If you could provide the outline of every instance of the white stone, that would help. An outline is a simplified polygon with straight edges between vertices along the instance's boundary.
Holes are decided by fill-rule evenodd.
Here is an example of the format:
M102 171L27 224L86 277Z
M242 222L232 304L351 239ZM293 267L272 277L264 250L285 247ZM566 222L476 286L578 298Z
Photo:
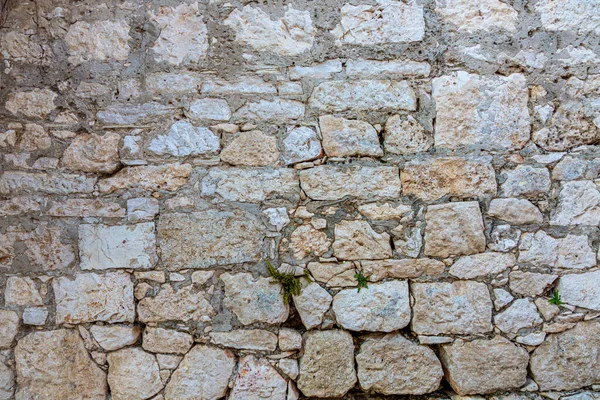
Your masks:
M574 181L563 183L558 199L558 203L555 210L550 219L550 224L563 226L572 225L586 225L597 226L600 222L600 192L596 186L592 181Z
M151 353L172 354L184 354L188 352L192 346L194 341L192 335L187 333L169 329L146 327L143 336L143 341L142 345L143 349Z
M156 102L152 102L139 105L135 104L122 104L118 103L112 104L96 114L97 118L104 124L109 124L124 125L135 124L146 119L164 117L173 113L174 108L173 106L161 104Z
M156 241L153 222L146 222L133 225L119 225L115 226L83 224L79 226L79 242L80 264L81 269L86 270L94 269L99 270L118 268L126 269L145 269L152 268L157 261L156 250Z
M284 207L277 207L275 208L268 208L262 211L265 216L267 217L270 224L275 227L277 231L281 231L286 225L290 223L290 219L288 215L287 209Z
M134 345L138 340L141 334L141 330L139 326L127 325L94 325L90 327L90 332L98 344L106 351L114 351L130 345Z
M4 310L0 309L0 349L7 349L11 347L12 343L17 334L19 328L19 324L20 320L18 314L14 311Z
M492 328L491 320L492 314L492 303L487 286L483 283L471 281L457 281L450 283L443 282L433 283L411 283L411 293L415 300L413 308L412 330L418 334L430 335L447 334L473 334L490 332Z
M278 362L278 366L279 368L282 372L293 380L295 380L297 377L299 373L298 361L294 359L283 359Z
M386 233L377 233L370 225L367 221L357 220L355 221L340 221L335 227L335 240L333 244L333 252L334 256L341 260L384 259L391 257L392 251L390 244L390 236Z
M236 35L236 41L245 45L249 45L257 51L268 51L283 56L294 56L303 53L311 48L317 31L313 26L309 11L300 11L289 6L282 18L274 19L261 9L247 4L243 9L234 9L224 21L225 25L231 27Z
M235 356L230 350L225 350L210 346L196 345L184 358L177 369L173 373L164 393L165 400L179 400L218 399L224 397L228 387L228 383L236 364ZM211 379L206 379L206 377L211 377Z
M211 342L217 345L230 348L250 350L269 351L275 351L278 341L277 335L269 331L257 329L250 329L246 330L242 329L239 329L228 332L211 332L210 334Z
M49 312L45 307L29 307L24 309L22 318L25 325L40 326L45 325Z
M301 187L312 200L339 200L346 196L362 199L397 199L400 195L401 186L398 168L385 166L380 167L360 166L339 166L325 165L299 171Z
M351 120L342 118L338 118L331 115L319 116L319 124L323 140L322 144L326 154L330 157L363 156L368 156L379 157L383 155L383 151L381 148L377 131L367 122L359 120Z
M54 101L58 95L52 91L46 88L44 89L35 89L25 92L17 92L9 94L5 106L6 109L15 115L22 114L27 117L42 119L46 118L56 107Z
M353 262L343 262L339 263L333 262L310 262L307 267L310 272L316 281L325 283L327 287L339 287L356 286L356 280L354 277L356 268Z
M398 115L393 115L387 119L384 130L384 144L386 152L394 154L409 154L427 151L433 144L433 136L425 131L424 127L410 115L405 117Z
M513 271L509 275L509 287L513 293L525 296L540 296L558 277L558 275L544 274L531 272Z
M585 0L581 1L569 0L560 0L556 1L546 0L540 0L535 4L535 8L540 14L543 27L550 31L573 31L580 34L591 32L598 34L600 32L600 4L595 0Z
M308 127L300 127L290 130L282 141L282 157L287 165L313 160L321 156L322 152L322 148L320 140L316 132L312 129Z
M220 149L219 137L207 128L199 127L195 127L190 123L186 121L176 121L170 128L169 132L165 135L158 136L151 141L148 150L157 155L169 155L177 157L194 156L215 153Z
M326 312L328 311L332 301L332 296L316 282L312 282L301 290L300 295L294 295L293 298L294 304L303 324L307 330L317 327L322 323Z
M316 86L309 100L309 106L321 112L366 111L389 111L406 110L411 111L416 109L417 101L415 92L406 81L374 80L359 80L357 81L327 81Z
M406 228L398 229L402 227L399 226L393 230L394 238L394 243L395 251L399 254L414 258L418 257L420 253L422 245L422 233L420 228Z
M351 77L366 78L395 78L404 76L425 77L429 76L431 69L430 63L424 62L419 62L408 60L399 60L381 61L362 59L348 59L346 63L346 74Z
M509 304L514 300L514 296L513 296L507 291L503 289L495 289L493 290L494 294L494 306L497 311L501 309L508 304Z
M248 355L241 358L239 363L237 375L230 395L230 399L248 399L283 400L287 392L287 381L264 359L258 359L252 355Z
M358 205L358 211L364 216L373 220L381 220L400 219L404 217L412 215L412 207L407 205L400 204L396 205L389 203L377 204L379 203L368 203L366 204Z
M19 193L28 193L39 192L49 194L57 194L64 195L80 193L89 193L93 192L96 178L89 177L82 175L55 173L33 173L18 171L5 171L0 177L0 194L5 195L13 195Z
M256 280L248 273L240 273L233 275L229 273L221 274L221 279L224 283L225 296L224 305L234 313L242 324L249 325L258 322L262 322L270 324L278 324L286 321L289 314L289 306L284 303L282 291L280 285L271 283L270 279L261 277Z
M302 341L303 343L302 335L297 331L292 329L286 328L281 328L279 331L279 335L278 339L279 347L281 351L289 351L300 350L302 347Z
M126 213L125 209L118 202L106 201L98 198L92 199L82 199L72 198L61 201L56 201L52 202L50 207L45 213L45 214L57 217L96 217L119 218L125 217Z
M198 2L191 4L181 4L176 7L160 7L158 14L152 14L150 20L157 25L160 30L160 34L151 48L155 55L156 61L165 61L173 65L179 65L183 63L197 63L206 56L209 47L207 26L203 21L203 16L198 13Z
M542 323L543 321L539 315L536 307L530 299L517 299L505 310L494 317L494 323L502 332L509 333L516 333L521 329L534 327Z
M107 20L90 23L83 21L79 21L69 27L65 40L68 46L69 62L76 65L93 60L104 62L112 60L121 61L127 60L131 49L128 42L131 38L129 35L130 26L123 18L122 20L112 21Z
M514 254L488 252L479 254L461 257L453 264L449 271L450 274L460 279L471 279L488 276L496 275L515 265L516 261Z
M291 80L299 80L304 78L315 79L329 79L335 74L340 72L344 69L340 60L329 60L322 63L314 64L307 66L293 66L289 67L289 75Z
M56 304L56 324L68 323L74 324L98 321L103 321L112 323L119 322L133 322L135 318L135 309L133 293L133 284L129 274L121 272L112 272L102 275L91 273L78 273L72 281L69 277L61 277L53 279L52 283Z
M204 99L199 99L192 102L189 107L189 117L193 119L202 119L218 121L228 121L231 117L231 111L226 100L211 98L206 98Z
M534 234L530 233L523 234L519 247L519 261L532 263L538 266L548 265L561 268L576 269L581 269L595 265L596 260L596 256L588 242L588 237L584 235L568 235L564 238L560 239L555 239L548 235L543 231L539 231Z
M503 199L498 198L491 201L488 211L488 215L513 224L541 224L543 221L543 216L539 209L529 201L524 199L509 198Z
M160 391L163 387L159 373L159 368L156 358L153 354L147 353L140 348L134 347L119 350L108 354L107 359L109 365L108 374L108 383L110 387L112 399L117 400L124 400L128 399L143 400L151 397Z
M184 95L191 96L198 92L199 89L203 82L202 76L192 72L181 72L177 73L163 72L148 74L145 79L145 89L151 93L156 97L163 97L171 95L177 95L182 96Z
M537 333L533 333L523 336L519 336L514 340L518 343L523 344L527 346L537 346L544 342L544 340L546 337L546 333L544 332L535 332Z
M427 277L441 277L445 271L445 265L440 261L434 259L423 258L419 259L396 259L368 261L368 260L361 261L362 271L365 276L368 276L370 281L374 282L390 278L405 279Z
M355 331L378 331L389 332L403 328L409 324L411 317L408 282L395 280L381 283L370 283L367 288L362 288L359 293L355 288L344 289L334 296L333 307L338 324L347 329Z
M474 147L486 150L498 150L502 151L520 149L526 144L530 137L530 127L528 106L528 91L525 77L521 74L513 74L506 77L483 77L463 71L432 79L432 95L436 105L436 116L435 143L436 147L445 147L453 149L464 147ZM456 113L457 108L461 109L462 113Z
M155 216L159 213L159 203L157 199L153 198L143 198L138 198L127 199L127 219L132 222L146 221L153 220Z
M150 191L166 190L167 191L175 191L188 182L188 178L192 171L191 164L172 163L174 164L166 164L146 166L136 166L123 168L116 174L109 178L103 179L98 182L98 188L102 193L109 194L121 189L126 189L137 188Z
M562 301L568 304L589 309L600 311L600 270L578 274L570 274L564 275L559 279L557 289L561 295Z
M169 284L162 285L159 293L154 297L145 297L139 301L137 309L138 319L142 322L184 321L209 321L215 312L209 301L208 302L206 292L194 290L193 285L185 286L176 290Z
M296 120L304 117L305 107L303 103L298 101L276 98L272 100L260 100L257 102L248 102L234 113L233 119L236 121L255 120L285 121L292 120Z
M578 159L571 157L564 157L553 169L552 174L552 178L556 180L574 180L583 178L585 174L588 167L588 163L586 160Z
M216 77L203 83L201 90L202 94L215 95L258 95L277 94L277 88L271 83L265 82L263 79L254 77L245 77L233 77L228 80L221 79Z
M9 276L7 280L4 293L5 305L10 306L40 306L44 304L40 294L33 279L26 277Z
M499 29L514 32L518 21L518 15L517 11L507 4L498 0L483 0L475 2L467 0L450 1L446 0L436 0L436 10L444 19L457 27L459 31L464 31L472 33L483 30L488 31Z
M358 5L344 4L341 9L341 21L330 33L336 38L338 44L351 44L367 46L396 43L408 43L422 40L425 32L425 23L423 15L423 6L417 1L404 2L393 0L377 0L376 5L362 4Z

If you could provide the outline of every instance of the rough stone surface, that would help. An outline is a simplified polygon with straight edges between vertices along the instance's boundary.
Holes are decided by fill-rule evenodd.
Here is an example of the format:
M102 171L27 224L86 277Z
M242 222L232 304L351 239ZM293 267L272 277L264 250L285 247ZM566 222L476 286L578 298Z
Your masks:
M539 315L536 307L532 301L527 299L517 299L505 310L495 316L494 321L495 325L503 332L508 333L518 333L520 329L534 327L542 323L543 321Z
M484 277L488 275L494 276L504 271L508 268L512 267L516 264L516 260L513 254L488 252L459 258L452 266L449 270L449 274L460 279L471 279L480 277Z
M433 144L433 137L427 133L423 126L411 116L404 118L399 115L394 115L387 119L385 126L384 142L385 150L390 153L395 154L407 154L423 152L427 151Z
M306 329L309 330L318 326L323 322L324 315L328 311L332 301L332 296L318 284L314 282L303 288L300 294L293 296L294 305Z
M557 288L564 302L571 305L600 311L600 271L596 271L577 274L567 274L560 277Z
M457 281L452 283L411 283L411 292L415 300L413 308L412 330L420 334L428 335L449 334L468 334L485 333L491 331L492 303L486 284L470 281Z
M553 225L598 225L600 222L600 192L596 186L592 181L576 181L564 183L560 192L556 209L549 222Z
M16 399L25 399L42 398L51 399L84 398L92 400L102 400L106 398L108 391L105 372L98 367L90 358L82 340L77 332L73 330L59 329L59 330L31 333L20 340L15 348L15 357L18 387L16 394Z
M380 338L374 337L368 338L361 344L359 352L356 356L358 380L362 389L369 390L386 395L399 394L419 395L434 391L439 387L443 374L441 363L430 348L416 344L407 339L400 334L389 334Z
M0 310L0 316L3 318L0 318L0 349L5 349L11 347L14 339L17 334L19 327L19 318L18 314L14 311L4 310Z
M125 20L117 21L106 20L91 23L80 21L72 25L66 35L65 40L68 45L69 62L76 65L93 60L104 61L111 60L122 61L127 60L129 53L131 49L128 42L131 38L129 35L130 27Z
M475 32L483 30L488 31L498 29L505 30L510 32L515 31L518 21L518 12L509 5L498 0L486 0L478 2L473 2L465 0L450 2L442 0L436 0L436 10L446 21L455 26L458 31Z
M377 281L390 278L403 279L416 278L429 276L430 277L439 277L443 275L445 269L445 265L441 261L423 258L424 259L406 259L398 260L394 259L386 260L361 261L363 275L368 276L371 281Z
M102 326L98 325L94 325L90 328L90 332L98 344L104 349L108 351L112 351L135 344L138 340L141 334L141 330L138 326L118 325L108 325Z
M7 367L4 363L0 362L0 399L5 400L9 400L13 398L14 390L14 374L12 370Z
M102 136L91 134L77 135L65 151L61 160L63 166L70 170L88 172L96 172L109 174L117 171L120 165L118 154L118 147L120 139L120 135L113 133L107 133Z
M446 378L456 393L462 396L474 394L484 394L506 389L517 389L526 383L527 369L529 358L527 351L515 345L500 336L496 336L492 339L477 339L470 342L459 339L449 345L442 345L440 352L440 358L444 367Z
M279 153L276 144L276 138L270 135L266 135L260 131L253 131L249 132L241 132L228 146L224 148L220 155L222 161L226 162L233 165L250 166L264 166L274 163L279 157Z
M513 224L541 224L543 221L543 216L539 209L529 201L524 199L506 198L508 199L495 199L490 202L488 213L489 215Z
M251 354L240 359L235 384L231 393L231 398L236 399L253 399L258 398L275 400L278 399L283 399L287 391L287 381L264 359L258 359Z
M265 330L253 329L248 330L238 330L230 332L213 332L210 334L211 340L214 344L230 348L252 350L269 351L273 351L277 348L278 338L274 333Z
M125 348L108 354L107 359L109 365L108 374L108 383L110 387L112 396L115 400L124 399L138 399L143 400L151 397L163 388L159 373L159 367L155 356L146 352L139 348Z
M380 146L377 132L371 125L366 122L358 120L350 120L329 115L319 117L319 124L323 140L323 147L326 154L331 157L362 156L369 156L378 157L383 155L383 151Z
M526 165L521 165L512 170L506 170L502 172L506 179L500 186L500 194L507 197L515 197L519 196L532 197L549 191L551 183L549 172L546 168L537 168Z
M322 152L322 146L317 134L313 129L306 127L298 127L288 132L282 143L282 155L283 159L288 165L300 162L309 161L314 159L320 156Z
M170 156L179 157L194 156L215 153L220 149L219 137L208 128L200 127L196 127L186 121L178 121L171 126L167 134L158 136L151 141L148 150L153 153L160 156Z
M32 118L43 119L49 115L56 107L54 101L58 95L45 87L44 89L36 89L25 92L18 92L10 94L4 107L13 114L21 114L27 117Z
M112 193L120 189L139 188L145 190L154 191L159 190L174 191L183 185L187 183L187 179L191 172L191 165L175 163L158 166L146 166L126 167L113 176L99 181L98 187L102 193Z
M193 286L185 286L175 290L170 284L163 284L158 294L154 297L144 297L138 304L137 310L138 320L145 322L178 321L204 321L209 320L214 314L214 310L207 299L205 293L201 291L194 290Z
M346 329L356 331L378 331L389 332L400 329L408 325L410 321L410 305L408 283L404 281L390 281L381 283L370 284L358 292L353 289L344 289L333 297L333 308L338 324Z
M335 228L335 240L333 244L333 253L338 259L347 260L374 259L382 259L389 258L392 253L390 245L390 236L385 233L379 234L365 221L341 221Z
M326 397L340 397L346 394L355 384L357 380L354 364L354 347L351 335L345 331L333 330L326 331L311 331L306 334L304 355L300 359L300 368L297 384L299 389L305 396Z
M5 293L4 292L5 305L10 306L39 306L43 305L43 300L38 290L34 281L30 278L26 277L22 278L12 276L14 277L8 277L6 284Z
M427 256L443 257L474 254L484 252L486 243L481 213L478 202L461 202L429 206L426 214L425 245L424 251Z
M356 280L354 277L356 266L351 262L343 262L339 263L331 262L310 262L307 267L314 279L325 284L329 287L335 287L356 286Z
M142 346L147 352L156 353L168 354L172 353L177 354L184 354L188 352L192 346L193 342L193 336L187 333L168 329L147 327L144 332Z

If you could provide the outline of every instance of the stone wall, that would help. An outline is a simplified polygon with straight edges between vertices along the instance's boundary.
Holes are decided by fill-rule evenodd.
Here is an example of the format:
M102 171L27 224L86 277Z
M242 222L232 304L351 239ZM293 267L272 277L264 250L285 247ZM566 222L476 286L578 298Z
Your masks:
M407 395L446 399L469 395L508 399L600 399L600 271L597 267L600 214L600 0L311 0L251 2L162 0L102 1L41 0L16 2L0 32L1 71L0 120L0 399L215 399L380 398ZM304 288L287 302L282 287L267 274L267 260L289 278L295 274ZM556 290L564 305L549 302Z

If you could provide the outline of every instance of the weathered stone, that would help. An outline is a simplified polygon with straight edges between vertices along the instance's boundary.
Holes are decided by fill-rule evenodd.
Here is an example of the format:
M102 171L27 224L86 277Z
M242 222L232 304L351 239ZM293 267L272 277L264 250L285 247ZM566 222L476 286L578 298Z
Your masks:
M192 102L189 107L189 117L193 119L202 119L218 121L228 121L231 117L231 110L226 100L211 98L205 98L203 99L199 99Z
M188 213L175 213L161 214L158 224L157 235L162 260L170 271L187 268L205 268L215 265L224 265L256 261L260 260L261 252L261 243L264 237L264 228L257 217L239 209L233 209L229 211L210 210Z
M550 190L551 182L549 172L547 168L537 168L527 165L520 165L512 170L503 170L502 175L506 178L500 187L501 196L512 197L521 197L519 196L532 197L546 193Z
M384 132L384 144L386 152L394 154L409 154L427 151L433 144L433 137L427 133L422 125L411 116L403 117L399 115L392 115L386 122Z
M18 92L9 94L5 106L6 109L15 115L21 114L27 117L41 119L45 119L56 108L54 101L58 95L49 89L35 89L25 92Z
M178 95L194 95L199 89L203 82L202 76L193 72L179 72L177 73L163 72L148 74L145 79L145 88L157 97L161 96Z
M439 199L445 196L452 196L464 198L479 197L496 194L496 186L495 173L489 158L467 159L456 157L449 157L409 161L405 166L401 174L402 184L405 195L413 195L425 201L431 201Z
M4 293L5 305L10 306L39 306L43 305L43 300L32 278L12 276L7 279Z
M484 252L486 243L484 232L484 227L478 202L456 202L429 206L426 213L425 246L424 253L428 256L443 257L474 254Z
M335 240L333 244L334 257L344 260L377 259L385 259L391 257L392 251L390 244L390 236L386 233L380 234L373 230L368 222L360 220L354 221L342 221L335 226Z
M0 39L0 50L5 59L32 64L48 65L53 55L52 49L46 44L32 38L32 35L16 31L6 31Z
M14 375L13 371L9 368L2 362L0 362L0 400L8 400L13 399L14 389Z
M176 157L196 156L210 154L215 154L220 148L219 137L207 128L194 126L190 123L186 121L176 121L170 128L169 132L165 135L160 135L153 139L148 148L149 151L155 154L163 156L168 155Z
M282 291L280 285L272 284L270 279L261 277L255 281L250 273L241 273L234 275L227 273L221 275L221 279L224 283L225 296L224 305L234 313L242 324L249 325L258 322L262 322L270 324L278 324L286 321L289 314L289 309L288 305L284 303Z
M422 258L424 259L405 259L399 260L391 259L387 260L361 261L362 271L363 275L367 276L369 280L374 282L390 278L395 279L405 279L425 277L439 277L444 273L445 265L440 261L432 259Z
M201 91L203 94L218 95L242 95L277 94L277 88L271 83L265 82L263 79L255 77L232 77L227 80L216 78L205 82L202 86Z
M600 33L600 16L599 18L600 6L596 1L592 0L581 1L565 0L554 1L546 0L542 0L535 4L536 9L541 15L542 26L549 31L573 31L581 34L591 32Z
M79 199L74 198L61 201L56 201L51 203L51 207L44 214L57 217L96 217L121 218L125 216L125 209L123 209L119 203L101 200L102 199Z
M415 110L417 101L415 92L406 81L374 80L360 80L358 81L327 81L316 86L309 100L309 106L322 112L363 111L391 111L406 110L411 111Z
M589 309L600 311L600 270L578 274L570 274L564 275L559 279L557 288L564 302L568 304Z
M289 251L295 260L301 260L311 255L320 256L327 252L331 245L331 240L328 239L326 233L318 230L309 225L300 225L291 234L288 242L281 241L280 252L284 253Z
M339 200L346 196L364 199L399 198L401 187L398 169L394 167L362 167L356 166L344 167L325 165L299 171L301 187L312 200Z
M24 131L21 136L19 142L18 147L22 150L31 152L37 150L45 150L49 149L52 145L52 140L49 134L45 130L42 126L35 124L26 124Z
M264 359L258 359L252 355L248 355L241 358L239 364L234 386L231 392L230 399L256 399L277 400L285 398L287 391L287 381Z
M228 387L228 383L236 364L235 356L231 351L203 345L196 345L184 358L177 369L173 373L169 382L165 390L165 400L185 400L208 399L215 400L224 397Z
M90 358L78 331L60 329L51 331L38 331L31 333L20 340L15 348L15 356L18 388L15 399L71 399L77 398L93 400L104 400L108 393L106 381L106 373L99 368Z
M297 175L293 169L283 168L255 168L251 169L233 168L211 168L207 176L202 180L202 196L213 196L217 194L229 201L252 202L262 202L269 199L284 197L288 197L295 200L299 195L299 188Z
M257 102L249 102L235 112L233 117L234 121L257 120L286 121L299 119L303 117L305 112L305 108L304 103L298 101L276 98L272 100L261 100Z
M325 283L327 287L335 287L356 286L356 280L354 277L356 266L351 262L343 262L339 263L331 262L310 262L307 267L310 272L316 281Z
M368 156L379 157L383 155L383 151L380 146L378 134L376 130L367 122L359 120L351 120L342 118L338 118L331 115L319 116L319 124L323 140L323 147L326 154L330 157L363 156Z
M400 219L412 215L412 207L403 204L393 205L389 203L378 204L376 203L368 203L357 206L358 211L364 216L370 219L377 220L383 220Z
M135 344L138 340L141 334L141 330L139 326L117 325L106 325L102 326L98 325L94 325L90 327L90 332L98 344L106 351L112 351Z
M565 180L569 181L571 180L580 179L584 177L589 163L585 160L578 159L571 157L565 157L553 168L552 173L552 178L556 180Z
M135 347L122 349L108 354L107 359L109 365L108 376L108 381L111 391L112 398L116 400L123 400L128 399L143 400L151 397L160 391L163 387L159 373L159 368L156 358L153 354L147 353L140 348Z
M75 255L73 246L64 243L65 232L60 227L50 225L43 223L39 223L33 231L21 234L20 239L25 245L27 249L25 253L31 265L35 266L44 270L58 270L68 267L75 259Z
M529 201L524 199L508 198L504 199L495 199L491 201L488 212L489 215L513 224L541 224L543 221L543 216L539 209Z
M333 307L338 324L346 329L356 331L378 331L389 332L403 328L410 323L411 315L408 282L395 280L379 283L368 284L368 288L364 288L358 292L354 288L344 289L334 296Z
M130 50L128 42L131 38L129 35L130 28L127 22L124 20L112 21L107 20L90 23L83 21L79 21L71 25L65 37L65 40L68 46L69 62L76 65L93 60L97 60L103 62L112 60L121 61L127 60Z
M271 208L263 209L262 213L268 218L268 223L275 227L277 231L281 231L284 227L290 223L290 219L288 215L287 209L284 207L275 207Z
M110 132L102 136L94 134L81 134L75 137L69 146L65 151L61 160L63 166L69 170L110 174L116 172L120 165L118 153L120 135Z
M278 362L279 368L282 372L293 380L297 380L296 379L299 373L298 361L295 359L283 359ZM289 393L287 398L289 400ZM290 390L288 387L288 391Z
M248 166L266 166L273 163L279 159L279 152L277 148L276 137L264 134L260 131L251 131L249 132L242 132L227 146L223 150L220 155L222 161L226 162L233 165Z
M300 370L297 385L304 395L308 397L342 397L356 384L356 374L354 366L354 346L352 337L348 332L337 330L327 330L325 331L310 331L306 333L304 354L300 359Z
M140 166L126 167L110 178L103 179L98 182L98 188L102 193L109 194L121 189L126 189L137 188L150 191L166 190L167 191L175 191L187 183L189 175L191 174L192 169L190 164L183 164L176 163L154 166Z
M413 311L412 330L419 334L429 335L448 334L472 334L483 333L491 331L492 303L486 284L470 281L457 281L450 283L443 282L433 283L411 283L411 293L415 300Z
M159 293L154 297L145 297L139 302L137 307L138 319L142 322L185 321L208 321L216 313L208 301L204 292L194 290L193 286L185 286L176 290L169 284L162 285Z
M45 325L48 317L49 312L48 312L47 308L43 307L29 307L24 309L22 317L23 321L23 324L28 325L37 326L41 326Z
M471 33L483 30L487 31L498 30L505 30L511 32L515 32L518 21L518 12L509 5L498 0L485 0L477 2L473 2L466 0L452 1L436 0L436 12L440 14L445 20L456 26L458 31L465 31Z
M450 75L432 79L432 94L436 104L436 118L435 141L436 147L460 148L465 147L473 147L488 150L499 150L503 151L522 148L530 138L529 110L527 106L528 94L525 76L518 74L513 74L506 77L485 77L461 71ZM457 108L461 109L462 113L456 113Z
M600 222L600 192L594 182L590 181L573 181L563 183L558 199L558 203L550 219L550 225L588 225L597 226Z
M17 333L19 328L19 318L18 314L14 311L4 310L0 309L0 349L5 349L10 348Z
M132 225L123 225L111 226L99 224L95 225L89 224L83 224L79 226L79 242L80 268L84 270L97 269L111 269L115 268L142 269L152 268L157 261L156 250L156 242L153 222L148 222Z
M142 347L147 351L152 353L175 354L184 354L188 352L192 346L194 341L192 335L187 333L169 329L146 327L143 336L143 340Z
M514 340L517 342L523 344L527 346L537 346L541 344L544 340L546 336L546 332L536 332L538 333L533 333L523 336L519 336Z
M360 345L360 351L356 356L358 378L361 388L366 391L372 391L386 395L399 394L405 394L418 395L433 392L439 387L443 374L441 363L430 348L416 344L405 338L400 334L389 334L383 337L369 337Z
M504 390L517 389L526 383L528 362L529 358L527 351L517 346L500 336L496 336L492 339L478 339L468 342L458 338L453 344L441 345L440 358L445 370L446 378L456 393L462 396L473 394L484 394Z
M130 222L134 222L145 221L153 220L155 216L159 213L159 203L157 199L153 198L133 198L127 200L127 218Z
M407 60L394 60L384 61L361 59L348 59L346 62L346 74L351 77L366 78L395 78L405 76L428 77L431 71L431 67L429 63L425 62L418 62Z
M343 68L342 64L340 60L328 60L322 63L316 63L309 66L301 66L295 65L289 67L289 75L291 80L299 80L304 78L315 79L328 79L337 73L342 72Z
M266 12L255 6L248 5L241 9L234 9L225 20L224 24L232 28L236 34L236 41L245 45L249 45L257 51L267 51L283 56L293 56L303 53L311 48L317 31L313 26L309 11L300 11L289 6L282 18L272 19Z
M494 323L502 332L509 333L518 333L519 329L535 327L543 322L537 311L537 309L531 299L517 299L505 310L494 317Z
M286 328L281 328L279 331L279 337L278 339L279 343L279 347L281 351L289 351L300 350L302 347L302 341L303 343L302 335L297 331L292 329Z
M14 195L20 193L29 193L38 192L48 194L53 194L64 195L82 193L90 193L94 191L94 186L96 182L96 178L87 177L82 175L55 173L33 173L18 171L5 171L0 177L0 194L5 195Z
M133 284L129 274L120 272L113 272L102 275L91 273L85 273L77 274L73 280L68 277L55 278L52 282L56 304L56 324L66 323L74 324L97 321L103 321L112 323L119 322L134 322L135 316L135 309L133 293Z
M525 296L540 296L555 280L559 276L555 275L518 271L514 271L509 274L509 285L512 292Z
M501 289L495 289L493 290L494 296L494 306L496 310L497 311L501 309L505 306L509 304L514 300L514 296L507 291L503 289L499 288Z
M540 389L545 391L554 390L567 390L578 389L596 383L600 380L600 373L596 367L600 359L599 353L588 349L597 348L600 336L600 325L596 322L580 322L573 328L563 333L548 335L545 342L540 345L531 356L530 368L532 376L539 385Z
M320 140L316 132L312 129L308 127L299 127L289 131L282 141L282 158L288 165L300 162L309 161L318 158L322 153L322 148Z
M240 329L229 332L211 332L210 334L211 342L217 345L238 349L269 351L275 351L278 341L278 337L273 333L265 330L255 329L246 330Z
M450 274L460 279L472 279L480 277L491 276L496 275L504 271L508 268L512 267L516 264L516 260L514 254L488 252L459 258L452 266L449 271Z
M107 124L127 125L154 118L164 117L173 113L173 106L160 104L161 103L152 102L139 105L123 104L118 103L110 105L103 110L98 112L96 116L102 123Z
M150 20L157 25L160 30L160 34L151 48L155 55L156 61L165 61L173 65L179 65L183 63L196 63L206 56L209 47L207 26L203 21L203 16L198 14L198 3L191 4L181 4L176 7L160 7L159 11L156 15L152 14Z
M519 247L519 262L528 262L538 266L548 265L560 268L581 269L595 265L596 256L589 244L587 236L568 235L564 238L560 239L555 239L548 235L543 231L539 231L534 234L529 233L523 234Z
M373 5L364 4L358 5L344 4L341 9L341 22L330 32L337 40L337 44L350 44L370 46L394 43L408 43L422 40L425 32L425 24L423 14L423 6L416 2L404 2L392 0L379 0Z

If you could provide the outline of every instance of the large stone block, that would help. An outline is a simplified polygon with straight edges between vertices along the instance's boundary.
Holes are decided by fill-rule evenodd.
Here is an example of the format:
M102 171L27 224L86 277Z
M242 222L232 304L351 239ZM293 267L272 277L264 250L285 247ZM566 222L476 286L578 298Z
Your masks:
M478 1L462 0L456 1L440 0L436 0L436 12L440 14L445 20L455 26L459 32L465 31L470 33L474 33L482 30L486 31L503 30L513 32L517 29L518 15L517 11L509 5L498 0L482 0Z
M567 274L560 277L557 288L564 302L571 305L594 310L600 311L600 270L578 274Z

